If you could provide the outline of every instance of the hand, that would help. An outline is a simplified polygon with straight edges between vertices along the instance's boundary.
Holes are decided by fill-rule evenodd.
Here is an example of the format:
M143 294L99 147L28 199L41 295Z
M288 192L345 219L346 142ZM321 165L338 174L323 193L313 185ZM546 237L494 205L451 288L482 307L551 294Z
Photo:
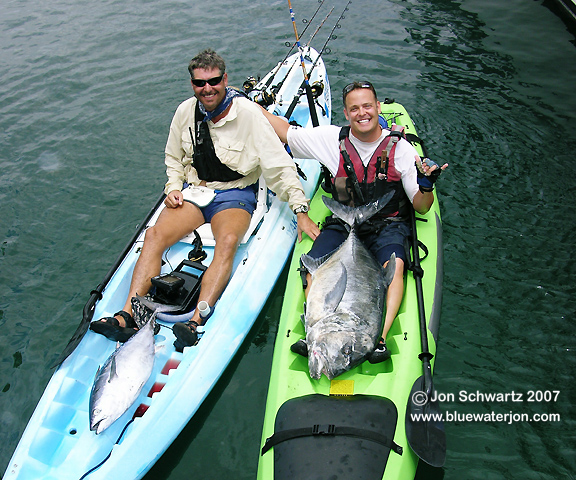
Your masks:
M165 204L167 208L176 208L182 205L183 203L183 195L181 191L177 190L172 190L166 197L164 201Z
M428 158L420 159L420 156L415 156L415 163L417 170L417 181L420 187L424 188L424 191L432 191L434 184L440 175L448 166L447 162L441 167L434 161Z
M317 224L315 223L309 218L308 213L297 213L297 219L298 241L301 242L302 240L302 232L306 233L314 241L320 233L320 230Z

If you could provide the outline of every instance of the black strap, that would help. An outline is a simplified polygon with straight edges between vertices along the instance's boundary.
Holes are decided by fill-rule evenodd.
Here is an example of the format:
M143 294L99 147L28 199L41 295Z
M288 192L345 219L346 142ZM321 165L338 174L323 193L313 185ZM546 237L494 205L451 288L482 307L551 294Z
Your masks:
M360 438L378 443L387 447L399 455L403 454L403 448L383 434L373 431L354 427L338 426L331 424L321 425L317 424L310 427L304 427L276 432L266 440L261 452L262 456L273 447L284 441L302 437L313 436L329 436L342 435Z
M303 288L303 290L306 290L308 286L307 278L307 274L309 273L308 269L304 266L302 260L300 260L300 267L297 269L300 274Z
M195 111L195 132L189 127L192 142L194 146L193 165L197 172L198 176L201 180L227 182L237 180L243 178L244 176L221 162L216 154L213 142L209 132L209 128L207 123L203 121L204 117L199 108L199 103L197 101Z
M353 164L345 147L345 141L350 131L350 126L346 126L341 128L339 136L340 150L343 160L343 166L349 182L354 194L354 204L365 204L365 197L361 189Z

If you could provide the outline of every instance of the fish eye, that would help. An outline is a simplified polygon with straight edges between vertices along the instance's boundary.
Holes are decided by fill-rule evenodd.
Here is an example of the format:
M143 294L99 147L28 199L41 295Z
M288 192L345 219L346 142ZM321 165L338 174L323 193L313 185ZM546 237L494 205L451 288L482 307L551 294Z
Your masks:
M341 349L341 353L346 356L350 356L352 354L353 350L353 346L350 344L345 344Z

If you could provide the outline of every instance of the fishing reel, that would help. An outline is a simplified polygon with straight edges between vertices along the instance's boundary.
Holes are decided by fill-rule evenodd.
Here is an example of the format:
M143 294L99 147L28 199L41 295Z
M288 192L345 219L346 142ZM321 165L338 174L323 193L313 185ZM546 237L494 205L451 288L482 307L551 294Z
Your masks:
M243 86L244 93L247 94L251 92L257 84L259 80L252 76L250 76L244 81Z
M324 90L324 86L323 81L319 80L314 82L310 85L310 88L312 93L313 99L315 99L319 98L322 94Z
M276 98L274 93L269 93L266 91L252 91L249 96L254 102L260 105L265 108L271 105L275 102L275 98Z

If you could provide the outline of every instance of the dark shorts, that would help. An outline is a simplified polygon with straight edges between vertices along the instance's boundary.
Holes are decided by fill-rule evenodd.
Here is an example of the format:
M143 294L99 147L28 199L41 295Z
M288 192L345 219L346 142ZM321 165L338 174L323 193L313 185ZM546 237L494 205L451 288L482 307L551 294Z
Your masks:
M401 258L406 265L405 239L410 235L410 227L404 222L392 222L383 228L379 233L362 236L361 239L368 249L382 265L389 260L392 253L396 253L396 258ZM348 234L341 228L330 225L324 228L316 239L309 253L313 258L319 258L332 252L338 248L346 239Z
M257 184L254 184L242 189L236 188L225 190L215 190L216 195L211 203L204 207L200 208L207 224L211 221L214 215L224 210L237 208L247 211L251 216L256 208L257 202L256 194L257 190Z

